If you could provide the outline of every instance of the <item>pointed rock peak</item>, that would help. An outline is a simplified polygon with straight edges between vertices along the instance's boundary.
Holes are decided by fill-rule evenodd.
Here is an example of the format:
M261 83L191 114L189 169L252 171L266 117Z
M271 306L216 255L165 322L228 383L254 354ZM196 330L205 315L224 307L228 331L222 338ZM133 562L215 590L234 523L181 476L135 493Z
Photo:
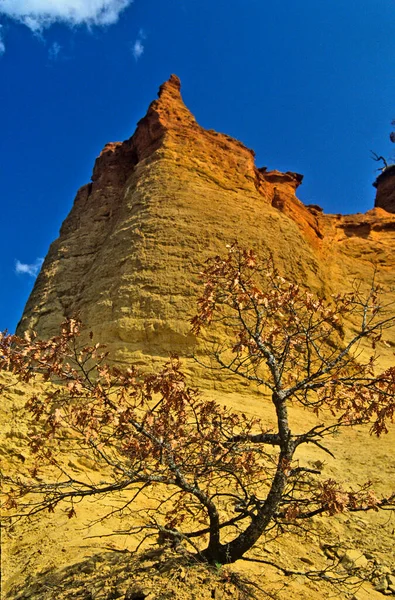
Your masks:
M185 135L185 131L199 129L199 128L193 115L185 105L182 99L180 91L181 86L180 79L175 75L171 75L169 79L160 86L157 99L150 104L148 111L145 116L139 121L137 129L130 141L135 149L138 161L146 157L151 154L162 145L165 135L172 136Z
M181 94L181 83L179 78L173 74L169 79L160 86L158 94L158 99L151 104L149 111L153 109L155 111L159 114L165 126L170 127L178 127L192 124L196 122L194 117L184 103Z
M158 96L160 98L167 93L169 93L175 97L181 98L180 89L181 91L181 82L179 78L174 74L172 74L169 79L160 86Z

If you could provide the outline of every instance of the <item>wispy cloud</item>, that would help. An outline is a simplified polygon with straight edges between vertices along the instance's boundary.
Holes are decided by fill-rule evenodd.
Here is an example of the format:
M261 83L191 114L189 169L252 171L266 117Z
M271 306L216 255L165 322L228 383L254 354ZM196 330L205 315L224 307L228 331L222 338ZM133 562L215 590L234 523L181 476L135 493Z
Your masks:
M48 53L49 59L55 61L58 57L60 50L61 50L61 46L58 42L54 42L49 48Z
M0 57L5 51L5 45L3 41L1 30L2 30L2 26L0 23Z
M83 25L91 26L100 25L110 25L118 21L119 16L122 11L132 4L133 0L0 0L0 14L23 23L35 33L39 33L58 21L70 26Z
M20 274L26 274L33 277L36 277L41 268L43 262L43 258L37 258L34 262L30 264L23 263L17 259L16 262L15 269L15 273Z
M136 60L136 61L140 58L144 51L144 47L141 41L140 40L136 40L136 42L134 43L132 52L134 57Z
M144 30L140 29L138 36L132 47L132 53L136 61L141 57L144 52L144 46L143 42L146 38L146 36Z

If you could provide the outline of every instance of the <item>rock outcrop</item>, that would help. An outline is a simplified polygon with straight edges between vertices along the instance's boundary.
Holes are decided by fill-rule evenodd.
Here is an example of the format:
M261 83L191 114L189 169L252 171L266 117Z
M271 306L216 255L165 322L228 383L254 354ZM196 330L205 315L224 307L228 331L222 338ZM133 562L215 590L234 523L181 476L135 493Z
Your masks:
M206 258L237 238L242 244L271 251L282 270L320 293L329 294L354 277L370 281L375 263L380 266L380 277L387 281L394 269L395 217L392 200L364 215L324 215L317 205L305 206L294 194L302 179L301 175L256 168L253 151L231 137L200 127L182 101L179 80L174 74L160 89L158 99L153 102L131 138L123 142L107 144L96 161L91 182L78 191L72 210L61 227L59 238L51 245L17 330L18 335L33 328L42 337L54 336L65 316L78 315L93 333L96 339L108 345L112 357L122 362L162 360L172 352L189 355L196 345L187 322L194 312L198 292L198 274ZM377 190L388 189L389 178Z
M377 178L373 185L377 188L375 203L375 207L381 208L391 213L395 213L395 163L385 168Z

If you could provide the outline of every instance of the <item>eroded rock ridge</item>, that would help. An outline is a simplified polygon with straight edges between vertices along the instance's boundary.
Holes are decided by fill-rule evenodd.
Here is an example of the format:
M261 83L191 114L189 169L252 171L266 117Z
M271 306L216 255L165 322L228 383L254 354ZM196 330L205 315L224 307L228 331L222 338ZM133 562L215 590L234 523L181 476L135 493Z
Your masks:
M188 356L196 346L189 325L199 291L198 274L206 258L236 239L259 250L270 249L282 270L314 290L326 294L343 288L355 277L369 282L376 264L381 280L390 281L395 265L393 249L395 240L394 177L381 175L377 181L378 197L375 208L364 215L324 215L318 205L305 206L294 194L302 181L302 175L256 168L253 151L231 137L200 127L181 99L179 79L173 75L160 87L158 99L153 102L131 138L125 141L107 144L96 161L91 182L78 191L72 210L62 225L58 239L51 245L17 330L18 334L33 329L42 337L54 336L66 316L79 316L99 341L105 343L116 360L146 362L165 359L172 351Z

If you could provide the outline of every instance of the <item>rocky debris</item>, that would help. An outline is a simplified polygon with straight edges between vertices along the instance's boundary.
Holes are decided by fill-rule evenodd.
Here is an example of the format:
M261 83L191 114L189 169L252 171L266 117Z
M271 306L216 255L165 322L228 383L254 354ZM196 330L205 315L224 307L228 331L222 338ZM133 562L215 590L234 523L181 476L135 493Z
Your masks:
M166 549L149 551L138 555L127 552L110 552L96 555L82 562L60 569L47 570L34 577L29 575L23 583L15 587L5 596L5 600L164 600L241 600L249 598L261 599L265 596L257 596L253 587L249 590L249 584L236 576L224 575L221 571L200 564L186 556L177 555Z
M374 590L385 595L395 595L395 565L389 567L384 561L380 561L374 553L366 552L353 548L347 548L337 545L323 544L321 547L326 556L333 561L338 560L341 567L351 575L355 575L360 577L365 580L370 581Z
M371 581L374 586L374 589L386 595L395 595L395 568L391 569L392 568L382 565L378 565L374 572L372 576Z

